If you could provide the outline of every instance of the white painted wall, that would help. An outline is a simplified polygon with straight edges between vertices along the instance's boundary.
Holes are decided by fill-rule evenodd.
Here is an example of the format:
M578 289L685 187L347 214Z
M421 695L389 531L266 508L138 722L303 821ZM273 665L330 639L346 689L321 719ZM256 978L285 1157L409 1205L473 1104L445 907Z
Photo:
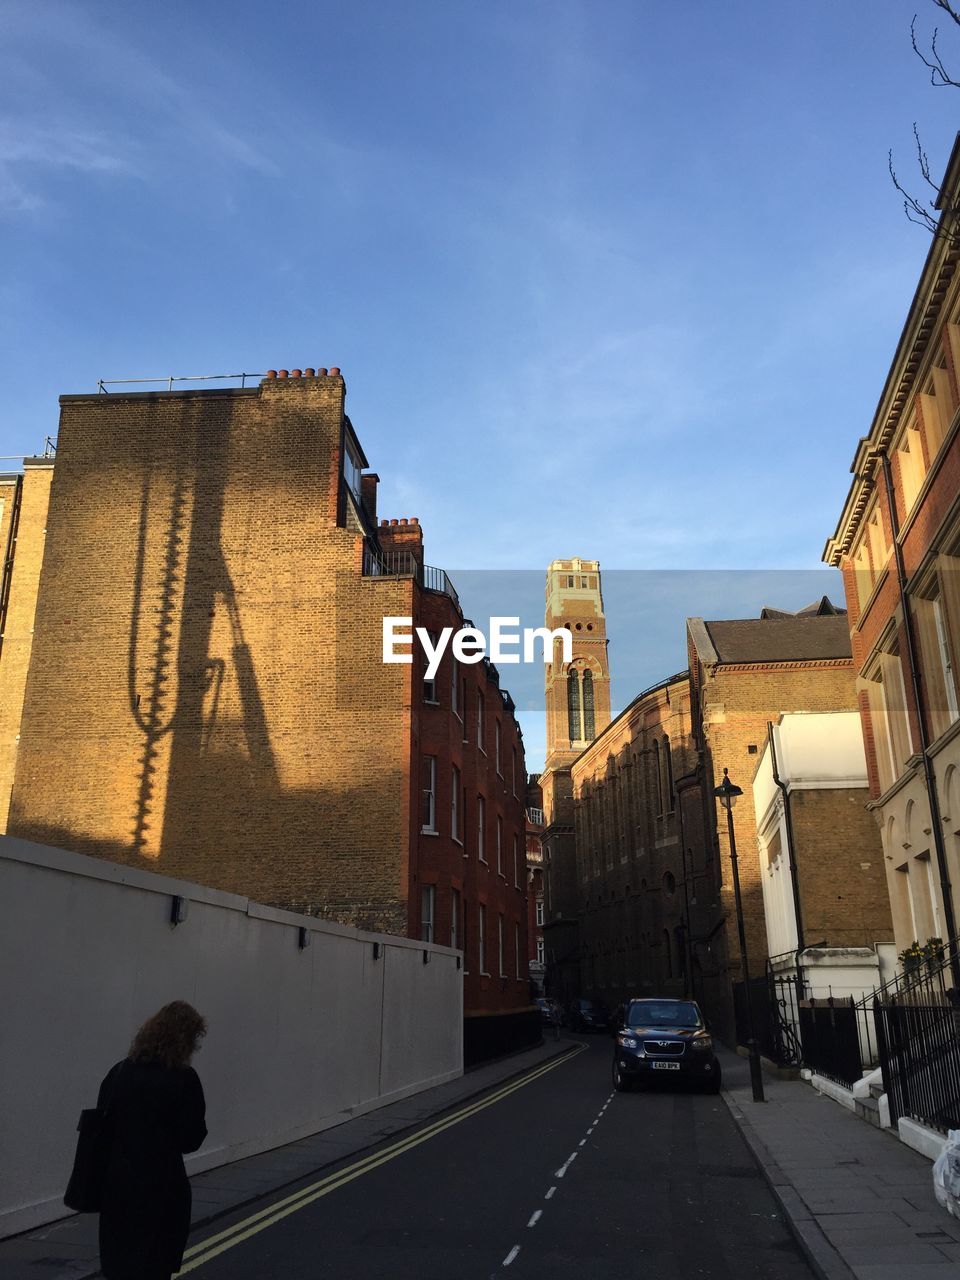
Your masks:
M209 1137L200 1152L186 1158L192 1173L275 1147L462 1074L463 981L454 949L367 933L251 903L244 898L68 852L0 836L0 1236L15 1233L63 1215L62 1196L72 1162L79 1111L94 1104L100 1079L123 1056L137 1027L163 1004L177 998L188 1000L207 1017L210 1029L195 1063L207 1093ZM189 899L188 917L174 928L168 921L172 894ZM311 946L298 948L298 927L308 927Z

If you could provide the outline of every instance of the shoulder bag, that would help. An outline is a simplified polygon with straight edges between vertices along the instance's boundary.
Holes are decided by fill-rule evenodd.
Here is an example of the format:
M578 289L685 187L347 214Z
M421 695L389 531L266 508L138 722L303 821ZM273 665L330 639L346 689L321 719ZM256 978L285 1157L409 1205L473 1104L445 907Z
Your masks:
M69 1208L81 1213L95 1213L101 1210L106 1168L111 1142L110 1120L119 1080L123 1070L122 1064L114 1080L109 1097L103 1109L82 1109L77 1127L78 1137L73 1167L64 1198L64 1204Z

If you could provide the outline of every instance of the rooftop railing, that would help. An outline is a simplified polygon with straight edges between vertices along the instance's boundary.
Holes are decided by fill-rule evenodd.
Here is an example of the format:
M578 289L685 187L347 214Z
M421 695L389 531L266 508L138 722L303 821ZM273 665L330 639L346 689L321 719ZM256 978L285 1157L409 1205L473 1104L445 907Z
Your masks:
M448 574L441 568L422 564L412 552L405 550L383 551L367 546L364 551L362 576L373 577L413 577L424 590L443 593L459 605L459 597Z
M172 390L175 383L188 382L206 382L210 381L225 382L239 381L242 388L246 386L247 379L262 379L266 375L262 373L236 373L238 374L215 375L183 376L151 377L145 378L97 380L97 389L99 393L108 394L107 388L113 386L126 386L156 384L162 384L168 390Z

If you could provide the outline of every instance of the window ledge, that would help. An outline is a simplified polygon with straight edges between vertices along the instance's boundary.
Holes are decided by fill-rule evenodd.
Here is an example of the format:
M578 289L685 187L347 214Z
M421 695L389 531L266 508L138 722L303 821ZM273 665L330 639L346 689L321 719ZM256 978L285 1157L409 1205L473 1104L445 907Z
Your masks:
M884 583L890 571L890 560L893 556L891 551L891 556L879 572L868 597L859 611L856 623L854 625L853 630L859 632L869 615Z
M932 759L946 746L960 734L960 718L953 722L937 739L928 746L927 751L928 756Z
M440 834L438 830L434 828L433 829L424 827L422 827L420 833L422 835L439 836Z
M866 807L871 811L885 806L893 797L916 777L919 771L919 757L913 756L904 768L904 772L875 800L871 801Z
M441 706L439 699L434 699L424 698L423 701L424 705L435 706Z

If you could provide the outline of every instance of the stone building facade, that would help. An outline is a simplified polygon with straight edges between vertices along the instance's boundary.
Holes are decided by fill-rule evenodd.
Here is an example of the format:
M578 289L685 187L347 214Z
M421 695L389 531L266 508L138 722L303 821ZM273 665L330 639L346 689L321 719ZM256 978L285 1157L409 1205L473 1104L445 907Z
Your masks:
M956 937L960 900L960 574L960 248L957 198L960 193L960 142L958 138L940 189L941 231L933 239L869 432L857 443L849 491L835 531L826 544L823 558L843 572L871 791L870 808L881 831L897 946L901 950L930 937Z
M337 370L271 375L255 387L63 397L56 466L24 477L20 530L39 526L46 482L50 501L21 716L15 687L27 664L0 654L0 769L11 769L9 731L20 718L8 827L10 834L161 872L349 924L459 946L465 953L467 1014L511 1016L528 1006L523 744L513 707L492 664L457 665L448 651L435 680L427 683L419 650L409 664L382 662L383 617L406 617L432 631L464 624L456 593L445 573L425 565L418 521L377 518L377 485L345 409L345 383ZM17 570L37 580L21 534Z

